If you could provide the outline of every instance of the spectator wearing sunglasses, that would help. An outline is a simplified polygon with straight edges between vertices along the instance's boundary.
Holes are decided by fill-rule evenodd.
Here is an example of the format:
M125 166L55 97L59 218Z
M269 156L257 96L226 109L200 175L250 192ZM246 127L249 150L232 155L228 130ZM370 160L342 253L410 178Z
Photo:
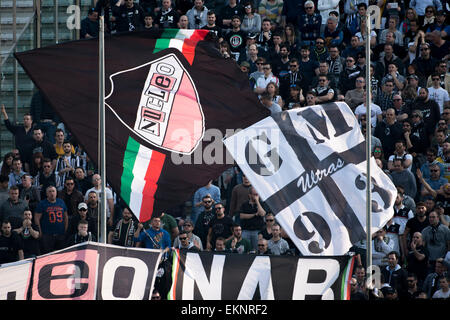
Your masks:
M225 242L232 238L232 228L234 223L232 217L225 215L225 206L221 203L215 203L214 207L215 215L210 222L208 232L206 247L208 251L215 249L216 239L220 237L225 238Z
M183 231L185 231L188 238L189 243L191 243L195 246L201 251L203 250L203 245L201 240L197 235L193 233L194 227L193 221L188 218L184 222L182 226L182 232L181 230L179 236L176 237L173 243L173 247L178 248L180 244L180 236L181 235Z

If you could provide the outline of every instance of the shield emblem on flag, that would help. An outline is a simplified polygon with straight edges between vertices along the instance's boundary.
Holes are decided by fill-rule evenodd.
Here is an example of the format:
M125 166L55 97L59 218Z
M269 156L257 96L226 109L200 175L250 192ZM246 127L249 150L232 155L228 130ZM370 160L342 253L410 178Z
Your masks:
M189 66L184 56L180 54L178 50L168 49L157 53L155 59L139 66L114 73L109 77L111 84L111 91L105 98L105 104L128 129L147 142L159 148L183 154L191 154L196 148L203 137L205 129L205 121L197 90L194 82L188 71ZM130 92L126 97L124 102L124 91ZM127 90L132 87L135 90Z

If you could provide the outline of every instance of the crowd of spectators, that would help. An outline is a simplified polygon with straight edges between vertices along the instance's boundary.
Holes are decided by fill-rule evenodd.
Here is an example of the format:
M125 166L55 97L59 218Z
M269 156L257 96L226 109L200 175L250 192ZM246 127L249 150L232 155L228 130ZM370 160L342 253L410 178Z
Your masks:
M447 270L450 262L450 143L449 134L450 118L449 27L447 18L449 1L429 0L414 1L358 0L335 1L269 0L242 1L232 0L141 0L138 4L132 0L99 0L81 23L81 38L98 37L98 15L104 13L107 33L132 32L167 28L208 29L215 35L223 58L234 59L248 79L250 87L272 113L335 101L345 101L355 114L364 134L366 127L366 92L371 89L372 154L378 165L391 178L398 191L393 217L372 239L373 263L381 269L381 290L371 290L366 286L365 241L355 244L350 251L356 254L358 263L351 281L352 299L387 299L448 298L450 294ZM98 239L98 193L101 180L94 166L37 91L22 125L11 124L3 107L2 113L6 127L14 134L17 149L4 155L0 174L0 216L2 223L0 242L0 263L31 257L85 241ZM232 167L194 193L187 215L184 209L167 212L144 223L137 223L130 212L108 188L108 243L129 247L138 246L168 250L174 248L193 251L233 252L243 254L301 255L250 182L237 167ZM365 26L365 17L369 4L380 7L380 27L373 27L368 36ZM370 36L370 64L366 63L365 43ZM366 83L366 67L370 70L371 86Z

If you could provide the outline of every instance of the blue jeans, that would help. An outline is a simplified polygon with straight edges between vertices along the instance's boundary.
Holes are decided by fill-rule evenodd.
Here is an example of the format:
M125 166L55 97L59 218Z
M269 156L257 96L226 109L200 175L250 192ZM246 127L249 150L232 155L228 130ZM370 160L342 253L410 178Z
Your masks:
M248 239L251 244L252 248L252 250L257 250L258 240L258 236L259 230L242 230L242 238Z

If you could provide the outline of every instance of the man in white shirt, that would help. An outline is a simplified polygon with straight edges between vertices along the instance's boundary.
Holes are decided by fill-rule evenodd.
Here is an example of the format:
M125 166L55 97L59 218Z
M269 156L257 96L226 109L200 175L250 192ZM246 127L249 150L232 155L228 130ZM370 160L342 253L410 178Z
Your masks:
M438 73L434 73L432 76L432 87L428 87L429 94L429 98L435 101L439 106L440 110L440 114L444 113L443 112L444 107L449 106L450 106L450 99L447 90L443 89L440 84L440 77Z
M272 70L271 63L267 62L263 65L263 69L264 75L259 77L256 82L256 86L255 87L254 92L258 94L262 94L266 89L267 85L271 82L274 82L278 87L279 85L279 79L275 76L273 75Z
M371 120L371 124L372 128L376 127L377 123L382 121L382 111L380 107L372 102L370 105ZM355 112L354 110L355 115L358 119L359 120L361 115L363 114L365 115L367 111L366 102L362 103L364 104L361 104L355 108ZM366 99L366 92L364 92L363 94L364 102Z

